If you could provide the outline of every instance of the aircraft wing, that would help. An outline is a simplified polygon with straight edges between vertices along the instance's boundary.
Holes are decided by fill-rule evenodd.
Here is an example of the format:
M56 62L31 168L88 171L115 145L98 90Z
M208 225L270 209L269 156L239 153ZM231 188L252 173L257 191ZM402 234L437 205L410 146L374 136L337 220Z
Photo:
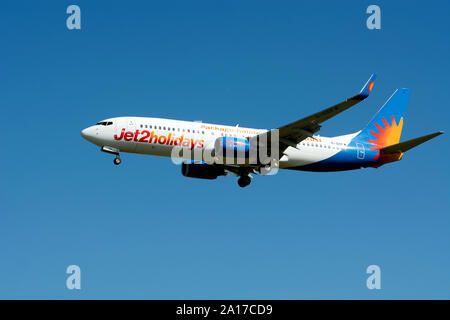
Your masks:
M372 89L376 75L373 73L359 93L333 106L323 110L304 118L286 125L278 128L279 132L280 148L280 153L288 146L296 147L297 144L306 138L311 136L321 129L321 123L335 116L367 98L372 90ZM263 137L263 134L267 136L266 140L268 145L270 144L270 137L272 134L272 130L259 135L258 137Z

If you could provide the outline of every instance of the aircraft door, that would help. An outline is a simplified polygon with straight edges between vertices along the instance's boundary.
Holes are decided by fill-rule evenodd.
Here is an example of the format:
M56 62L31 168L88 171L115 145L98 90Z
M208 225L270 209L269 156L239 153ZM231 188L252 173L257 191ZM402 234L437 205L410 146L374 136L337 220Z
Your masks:
M357 153L357 159L362 160L364 160L365 156L365 149L363 144L361 143L356 143Z
M132 118L128 118L127 121L127 130L125 131L135 133L137 127L136 120ZM134 152L136 149L137 144L134 140L128 141L126 143L126 147L128 151L126 152Z

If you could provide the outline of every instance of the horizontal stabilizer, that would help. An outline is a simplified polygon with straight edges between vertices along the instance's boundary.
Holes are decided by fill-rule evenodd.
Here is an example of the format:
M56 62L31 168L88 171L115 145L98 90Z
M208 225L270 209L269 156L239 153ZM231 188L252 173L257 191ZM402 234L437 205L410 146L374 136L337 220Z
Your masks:
M445 132L439 131L441 132L438 132L427 135L406 141L388 146L380 149L381 153L388 154L403 153L429 140L444 133Z

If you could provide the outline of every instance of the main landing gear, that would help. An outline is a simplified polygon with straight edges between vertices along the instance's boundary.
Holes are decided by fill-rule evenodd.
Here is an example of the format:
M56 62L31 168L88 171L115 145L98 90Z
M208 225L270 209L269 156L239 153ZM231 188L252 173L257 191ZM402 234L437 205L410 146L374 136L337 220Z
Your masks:
M251 183L251 180L250 176L241 176L238 180L238 185L243 188L247 186Z
M104 152L108 153L113 154L116 156L113 162L115 165L119 165L122 161L121 162L120 156L119 149L118 149L111 147L107 146L103 146L102 148L101 146L101 151Z

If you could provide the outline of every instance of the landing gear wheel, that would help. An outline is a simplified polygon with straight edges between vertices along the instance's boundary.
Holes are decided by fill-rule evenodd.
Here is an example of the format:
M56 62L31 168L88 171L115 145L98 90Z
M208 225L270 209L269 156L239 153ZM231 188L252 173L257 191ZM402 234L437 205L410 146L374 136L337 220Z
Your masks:
M238 179L238 185L243 188L244 187L248 186L251 182L251 181L250 177L243 176Z
M119 165L121 163L121 159L118 157L116 157L113 161L115 165Z

